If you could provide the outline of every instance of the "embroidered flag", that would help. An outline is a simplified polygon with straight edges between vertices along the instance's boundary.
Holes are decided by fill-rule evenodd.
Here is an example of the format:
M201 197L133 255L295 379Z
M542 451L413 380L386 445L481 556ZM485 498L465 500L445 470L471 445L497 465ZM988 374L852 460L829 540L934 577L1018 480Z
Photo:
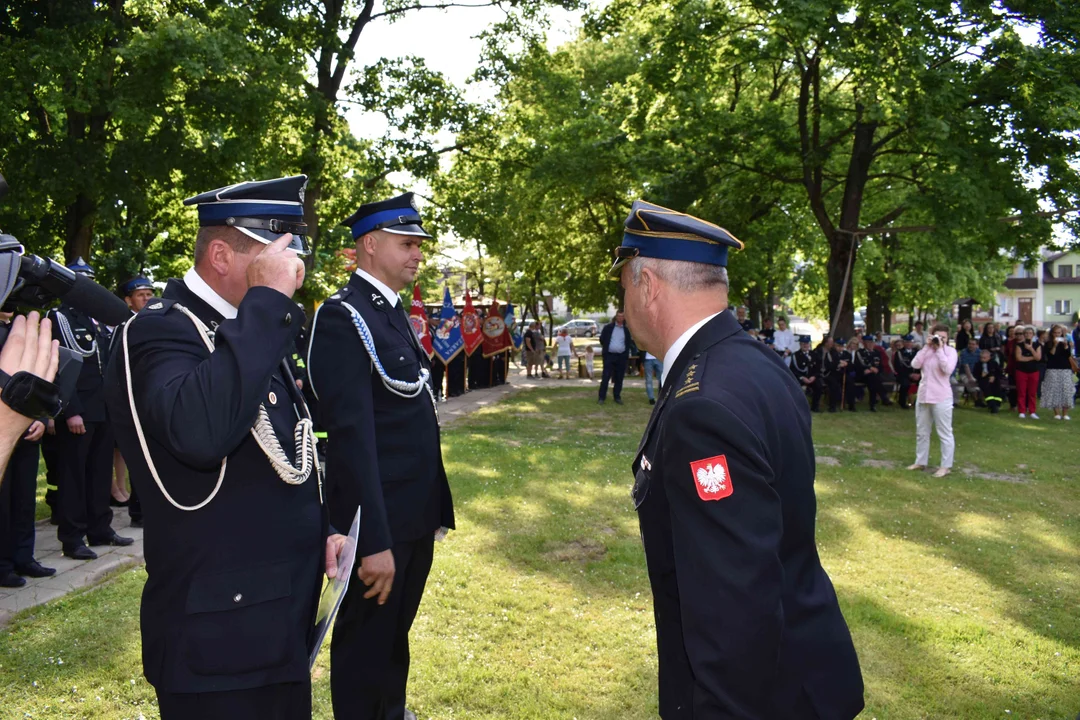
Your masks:
M429 331L426 313L420 292L419 283L414 284L412 305L409 318L413 329L421 345L429 358L433 356L433 349L431 336Z
M483 355L486 359L507 351L512 347L512 342L503 317L500 311L497 300L494 300L482 325L483 337Z
M436 326L432 340L432 344L435 354L439 356L443 363L448 365L453 358L463 350L464 342L460 325L460 320L454 308L448 288L444 287L444 299L439 322Z
M461 316L461 331L466 354L471 355L482 344L484 337L479 317L473 305L471 294L466 290L465 303Z
M690 463L692 475L699 497L705 501L719 500L730 496L733 491L732 483L725 456L721 455Z
M510 335L513 345L515 349L520 349L523 342L523 338L517 328L514 306L508 300L504 314L504 321Z

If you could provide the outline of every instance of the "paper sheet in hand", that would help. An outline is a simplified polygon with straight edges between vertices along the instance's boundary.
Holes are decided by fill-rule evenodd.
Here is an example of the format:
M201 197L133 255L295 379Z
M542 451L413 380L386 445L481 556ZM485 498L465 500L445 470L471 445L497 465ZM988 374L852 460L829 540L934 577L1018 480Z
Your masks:
M328 581L321 595L316 618L315 641L309 660L309 671L313 668L321 646L328 632L332 626L349 585L350 579L354 571L354 562L358 544L359 526L361 510L358 508L345 543L338 554L338 570L335 578Z

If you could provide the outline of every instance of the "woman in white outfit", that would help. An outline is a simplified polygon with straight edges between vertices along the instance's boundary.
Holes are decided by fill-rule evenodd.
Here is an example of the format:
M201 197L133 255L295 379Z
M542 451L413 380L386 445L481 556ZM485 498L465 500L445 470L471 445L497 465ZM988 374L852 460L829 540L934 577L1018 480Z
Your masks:
M950 377L956 366L958 358L956 350L948 345L949 327L943 324L936 324L927 338L927 342L918 352L912 362L912 367L920 371L922 376L919 384L916 405L917 439L917 461L907 469L912 470L923 470L928 465L931 427L935 426L941 443L941 464L933 476L943 477L949 474L953 463L955 444L952 428L953 395L950 381Z

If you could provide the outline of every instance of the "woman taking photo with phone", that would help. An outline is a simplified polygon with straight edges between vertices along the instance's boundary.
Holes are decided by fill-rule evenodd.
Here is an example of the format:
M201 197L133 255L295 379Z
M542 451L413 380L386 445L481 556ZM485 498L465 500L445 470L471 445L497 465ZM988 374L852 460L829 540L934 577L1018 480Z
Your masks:
M1071 420L1068 411L1073 407L1074 398L1073 371L1070 362L1071 351L1064 326L1059 324L1052 327L1044 354L1046 365L1045 377L1042 385L1041 402L1043 408L1053 410L1055 419Z
M1013 349L1014 357L1014 371L1013 376L1017 394L1017 405L1019 413L1019 418L1024 419L1028 413L1032 419L1039 419L1035 412L1037 395L1039 387L1039 371L1038 364L1042 357L1042 347L1036 338L1033 326L1028 326L1023 329L1022 339L1018 337Z

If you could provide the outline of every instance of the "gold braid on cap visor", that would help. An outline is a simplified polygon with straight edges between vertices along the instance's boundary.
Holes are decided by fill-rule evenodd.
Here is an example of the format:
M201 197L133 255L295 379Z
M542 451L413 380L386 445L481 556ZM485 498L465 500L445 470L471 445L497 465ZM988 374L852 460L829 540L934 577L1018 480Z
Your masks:
M653 237L686 240L718 245L723 245L726 243L708 239L692 233L686 233L664 232L624 228L624 233L646 237ZM731 240L738 244L737 249L744 249L744 244L723 228L718 228L724 231Z

